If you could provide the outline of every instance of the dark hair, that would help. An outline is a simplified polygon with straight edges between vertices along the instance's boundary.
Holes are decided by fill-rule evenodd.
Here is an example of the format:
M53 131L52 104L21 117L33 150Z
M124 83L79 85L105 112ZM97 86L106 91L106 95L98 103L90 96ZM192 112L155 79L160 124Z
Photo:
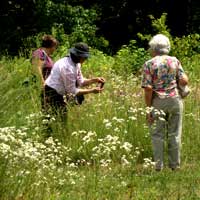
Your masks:
M58 45L58 41L51 35L45 35L42 37L42 41L41 46L46 48L50 48Z
M76 63L80 63L81 57L79 56L77 56L72 53L70 53L70 56L73 62Z

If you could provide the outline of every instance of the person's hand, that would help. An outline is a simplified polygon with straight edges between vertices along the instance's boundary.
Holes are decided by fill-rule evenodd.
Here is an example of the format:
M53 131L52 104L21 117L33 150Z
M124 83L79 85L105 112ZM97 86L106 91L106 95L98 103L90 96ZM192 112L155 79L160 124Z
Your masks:
M105 79L102 77L97 77L96 80L97 83L105 83Z
M152 114L151 113L147 113L146 115L146 119L149 125L150 123L150 125L153 124L154 120Z
M102 88L103 88L105 81L106 80L102 77L97 77L96 80L97 83L100 83L99 87Z
M103 90L103 88L97 87L96 87L92 89L92 93L101 93Z

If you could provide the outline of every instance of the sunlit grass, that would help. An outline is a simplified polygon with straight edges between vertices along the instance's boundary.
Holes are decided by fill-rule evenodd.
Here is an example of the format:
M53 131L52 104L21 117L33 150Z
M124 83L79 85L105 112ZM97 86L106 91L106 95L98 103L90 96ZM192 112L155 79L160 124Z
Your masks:
M53 131L52 136L47 138L44 131L45 118L40 111L40 93L37 87L26 87L21 84L26 77L26 69L29 65L26 59L7 60L1 60L0 67L0 76L1 84L0 91L1 97L0 104L1 108L0 127L0 199L30 200L35 199L41 200L58 199L69 200L96 199L123 200L130 199L147 200L167 199L171 200L178 199L200 199L199 186L200 175L199 150L200 146L199 125L200 118L199 111L199 80L192 74L193 79L190 85L192 89L191 95L184 100L184 114L182 144L182 162L180 171L171 172L166 166L161 173L154 172L154 162L152 162L151 142L145 118L147 110L144 105L143 92L140 86L140 77L131 75L124 77L114 74L111 68L114 61L102 54L98 54L101 58L100 66L97 58L90 61L85 65L85 76L91 76L92 73L104 76L107 80L103 94L86 95L84 104L80 106L70 106L68 110L68 120L65 128L52 118Z

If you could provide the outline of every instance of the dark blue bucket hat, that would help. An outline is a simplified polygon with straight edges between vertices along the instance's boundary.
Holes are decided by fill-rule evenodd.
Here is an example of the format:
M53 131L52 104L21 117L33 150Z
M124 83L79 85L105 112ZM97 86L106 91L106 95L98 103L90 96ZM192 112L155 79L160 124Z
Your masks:
M87 58L89 57L89 48L87 44L82 42L78 43L76 43L74 47L69 50L69 52L78 57Z

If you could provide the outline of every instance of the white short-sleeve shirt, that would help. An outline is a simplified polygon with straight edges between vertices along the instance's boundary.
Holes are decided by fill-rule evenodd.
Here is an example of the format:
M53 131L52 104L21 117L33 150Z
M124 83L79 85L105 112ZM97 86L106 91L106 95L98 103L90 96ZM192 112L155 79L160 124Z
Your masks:
M81 70L81 64L79 63L75 64L72 60L70 56L68 56L58 60L54 65L51 71L51 73L50 75L45 82L45 84L54 89L60 94L63 95L68 94L72 94L76 95L78 92L78 86L80 86L83 84L84 80Z

